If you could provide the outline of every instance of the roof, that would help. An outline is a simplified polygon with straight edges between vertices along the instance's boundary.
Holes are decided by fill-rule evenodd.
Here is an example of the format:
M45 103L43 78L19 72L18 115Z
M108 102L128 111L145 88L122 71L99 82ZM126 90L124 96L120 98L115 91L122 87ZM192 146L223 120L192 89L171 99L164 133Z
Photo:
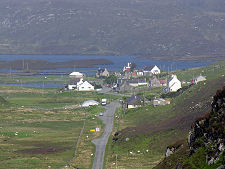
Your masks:
M96 101L94 100L90 100L83 102L84 103L80 106L83 107L87 107L95 105L99 105L100 104Z
M146 83L146 80L144 79L128 79L127 81L130 83Z
M82 86L86 86L84 85L88 86L92 86L92 84L87 81L85 81L81 84L79 85Z
M167 82L167 80L159 80L161 84L166 84Z
M142 100L142 98L137 95L132 95L131 97L127 99L127 104L130 105L134 104L138 102L141 102Z
M73 72L68 75L72 76L83 76L83 74L79 72Z
M74 78L76 79L71 79L69 83L69 85L77 85L77 83L81 80L78 78Z
M149 66L145 66L143 70L146 71L151 71L154 67L156 65L147 65Z

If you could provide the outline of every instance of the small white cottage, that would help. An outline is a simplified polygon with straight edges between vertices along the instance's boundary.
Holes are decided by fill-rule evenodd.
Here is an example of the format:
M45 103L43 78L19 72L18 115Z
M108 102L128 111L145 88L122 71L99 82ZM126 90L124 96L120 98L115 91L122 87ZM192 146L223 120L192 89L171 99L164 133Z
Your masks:
M156 66L145 66L143 70L145 76L152 75L153 74L154 75L162 73L161 72L159 68L155 65Z
M172 78L168 81L166 89L167 92L175 92L179 89L181 88L181 82L178 80L176 75L172 75Z
M80 91L94 91L94 86L89 83L88 81L84 81L84 82L78 85L77 86L77 90Z
M160 74L160 70L156 65L152 68L152 71L151 69L152 74Z
M206 79L204 76L200 75L198 76L195 78L194 77L193 83L197 84L199 82L207 80Z

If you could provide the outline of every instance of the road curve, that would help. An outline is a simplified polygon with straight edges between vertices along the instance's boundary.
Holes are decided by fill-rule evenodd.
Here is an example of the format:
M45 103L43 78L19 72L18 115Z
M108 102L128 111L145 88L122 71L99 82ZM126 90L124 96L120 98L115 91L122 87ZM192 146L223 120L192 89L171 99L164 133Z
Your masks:
M116 108L120 107L120 105L118 101L115 101L105 106L106 109L103 115L104 116L99 116L99 117L103 122L105 124L105 128L103 133L101 137L97 139L92 140L92 142L96 145L96 149L95 156L92 169L101 169L103 168L104 156L106 145L108 141L108 139L112 131L113 127L114 114L116 110Z

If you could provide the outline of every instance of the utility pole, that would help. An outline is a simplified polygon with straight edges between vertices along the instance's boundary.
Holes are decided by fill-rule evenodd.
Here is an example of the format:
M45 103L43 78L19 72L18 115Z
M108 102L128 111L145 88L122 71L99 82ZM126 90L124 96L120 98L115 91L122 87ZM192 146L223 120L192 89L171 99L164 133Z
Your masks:
M26 62L27 68L27 72L29 69L28 62L27 64Z
M24 60L23 58L22 66L22 70L24 70L25 65Z

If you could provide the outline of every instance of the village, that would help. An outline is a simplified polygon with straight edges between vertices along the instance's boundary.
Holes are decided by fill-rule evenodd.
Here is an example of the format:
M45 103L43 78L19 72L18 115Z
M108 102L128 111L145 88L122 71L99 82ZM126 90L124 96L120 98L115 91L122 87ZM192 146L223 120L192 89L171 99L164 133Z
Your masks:
M88 80L88 77L85 76L85 74L78 72L73 72L69 74L70 80L68 84L66 85L65 90L86 91L94 91L116 95L125 96L122 101L124 108L128 109L140 107L146 104L151 104L154 106L161 106L166 105L171 103L171 93L181 93L185 90L192 85L199 83L197 82L205 81L207 77L205 77L200 74L189 81L179 80L176 74L172 72L167 72L160 70L157 65L145 66L141 69L137 68L136 64L130 62L120 71L111 72L105 68L99 68L95 75L95 80ZM82 104L88 107L88 106L101 104L103 104L93 100L88 102L90 104ZM139 94L142 93L142 95Z
M94 69L91 74L79 69L75 69L67 71L61 74L34 76L17 76L6 74L0 78L3 83L0 87L0 91L1 95L0 100L2 119L0 129L0 140L3 146L3 160L2 165L10 164L11 168L35 168L38 161L42 168L74 168L93 168L95 159L100 159L104 160L106 168L125 168L143 168L147 165L154 167L157 161L164 158L164 153L167 146L182 138L188 131L190 124L202 109L206 110L211 102L211 93L214 93L220 86L224 84L224 62L214 64L204 67L170 71L165 71L161 66L156 64L151 65L144 65L139 67L134 63L128 63L122 66L120 70L114 71L110 70L107 66L103 65ZM22 86L26 83L40 83L41 87L34 87ZM97 149L105 152L105 159L98 157ZM48 87L49 83L61 84L61 87ZM27 157L35 163L27 163ZM10 83L17 83L17 86L7 85ZM104 150L98 145L106 145ZM14 159L24 162L18 163ZM137 159L131 161L128 159Z

